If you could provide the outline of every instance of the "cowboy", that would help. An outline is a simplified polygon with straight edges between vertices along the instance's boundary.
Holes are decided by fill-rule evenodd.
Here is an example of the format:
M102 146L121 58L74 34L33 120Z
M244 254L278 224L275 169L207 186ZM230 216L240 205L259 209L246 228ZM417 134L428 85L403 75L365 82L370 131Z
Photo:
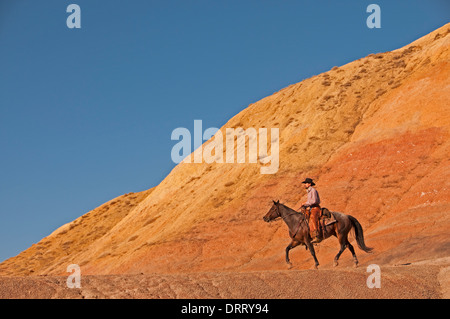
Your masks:
M302 206L306 206L309 211L309 223L311 238L316 240L316 242L320 242L322 240L322 236L319 230L319 218L321 213L320 202L320 198L318 193L316 189L314 188L315 184L311 178L306 178L302 183L307 191L307 198L306 202L302 203Z

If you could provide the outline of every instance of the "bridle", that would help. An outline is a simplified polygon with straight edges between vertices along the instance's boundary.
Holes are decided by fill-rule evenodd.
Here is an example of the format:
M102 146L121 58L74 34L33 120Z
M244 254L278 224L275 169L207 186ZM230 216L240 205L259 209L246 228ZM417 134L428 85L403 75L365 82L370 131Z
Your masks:
M278 216L270 220L269 222L275 221L279 219L280 218L284 220L284 218L281 214L279 210L278 203L274 203L274 204L276 208L277 214Z
M304 213L300 212L295 212L295 211L292 213L287 214L284 216L281 215L279 208L279 203L274 203L276 207L277 213L278 216L275 218L269 221L274 221L280 218L282 218L285 222L285 217L288 217L294 215L301 214L305 215Z
M306 214L301 212L302 211L298 212L294 211L294 212L287 214L284 216L282 216L280 211L279 208L279 203L274 203L276 207L277 213L278 216L269 222L274 221L281 217L286 223L287 224L288 224L286 220L287 217L294 215L302 214L304 218L300 220L299 224L296 227L294 232L293 233L292 238L294 238L298 232L302 223L306 222L307 224Z

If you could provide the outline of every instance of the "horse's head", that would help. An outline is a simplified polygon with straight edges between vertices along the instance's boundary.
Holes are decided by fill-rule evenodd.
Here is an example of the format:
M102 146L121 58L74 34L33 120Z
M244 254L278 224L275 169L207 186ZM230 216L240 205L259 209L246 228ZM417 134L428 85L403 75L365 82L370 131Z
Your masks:
M278 207L279 203L279 199L277 202L273 201L273 205L272 206L268 212L263 218L263 219L265 222L269 222L279 217L281 217L280 214Z

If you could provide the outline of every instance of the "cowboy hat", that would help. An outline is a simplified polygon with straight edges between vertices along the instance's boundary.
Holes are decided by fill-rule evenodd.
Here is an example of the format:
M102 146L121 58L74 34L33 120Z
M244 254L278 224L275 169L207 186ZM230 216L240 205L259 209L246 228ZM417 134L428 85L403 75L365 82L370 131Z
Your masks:
M314 186L315 184L311 178L307 178L301 183L308 183L312 185L310 186Z

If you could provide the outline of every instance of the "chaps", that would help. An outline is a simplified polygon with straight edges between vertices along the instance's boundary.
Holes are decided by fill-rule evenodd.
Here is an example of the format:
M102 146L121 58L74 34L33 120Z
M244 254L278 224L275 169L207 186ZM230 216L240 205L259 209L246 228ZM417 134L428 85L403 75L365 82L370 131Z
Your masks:
M314 238L318 236L319 234L319 219L321 215L321 208L318 206L312 206L310 212L309 225L311 237Z

